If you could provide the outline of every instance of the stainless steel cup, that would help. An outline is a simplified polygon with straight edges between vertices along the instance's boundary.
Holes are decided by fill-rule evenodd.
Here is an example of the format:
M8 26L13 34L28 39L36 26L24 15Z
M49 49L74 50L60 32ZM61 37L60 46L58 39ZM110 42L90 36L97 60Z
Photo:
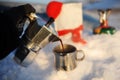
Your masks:
M76 47L75 47L72 45L67 44L63 44L64 50L61 45L57 45L53 50L55 57L55 66L57 70L62 70L69 71L75 69L77 66L77 61L80 61L84 59L85 58L85 54L84 54L83 50L77 50Z

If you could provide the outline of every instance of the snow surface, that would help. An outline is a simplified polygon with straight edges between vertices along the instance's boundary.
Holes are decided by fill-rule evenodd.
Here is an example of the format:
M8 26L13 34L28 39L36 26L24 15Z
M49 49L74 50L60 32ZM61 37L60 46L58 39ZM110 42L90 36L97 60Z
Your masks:
M91 27L89 27L85 24L84 28L89 30L87 31L83 31L83 36L87 43L86 45L82 45L79 43L74 43L70 40L67 40L63 39L63 42L66 43L71 44L77 47L78 50L81 49L85 52L85 59L82 61L77 63L77 67L73 70L68 72L64 71L56 71L54 61L54 55L52 51L55 45L60 44L59 42L52 43L48 44L45 48L41 49L38 55L35 59L33 63L29 66L27 68L23 67L22 67L14 62L13 58L14 54L14 52L11 53L8 57L1 61L0 62L0 80L120 80L120 51L119 53L120 47L120 25L119 20L120 22L120 17L119 12L115 13L111 13L110 17L109 18L109 24L117 29L117 32L113 35L108 35L104 34L100 35L91 35L90 33L92 30L91 23L89 26ZM94 11L85 11L85 13L90 15L94 17L94 18L98 18L98 14Z

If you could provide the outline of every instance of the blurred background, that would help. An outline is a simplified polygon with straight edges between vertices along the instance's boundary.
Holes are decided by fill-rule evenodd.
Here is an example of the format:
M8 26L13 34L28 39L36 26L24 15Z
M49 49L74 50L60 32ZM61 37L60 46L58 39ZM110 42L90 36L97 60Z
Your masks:
M99 26L99 15L97 10L99 9L103 9L104 10L110 8L108 9L112 9L112 12L108 18L109 20L109 24L112 26L118 26L115 28L119 29L118 25L119 26L120 26L116 21L120 20L119 16L118 18L120 11L120 0L57 0L55 1L60 1L64 3L75 2L81 2L83 5L83 20L85 21L83 21L85 28L85 30L83 30L89 34L92 34L92 29L95 27ZM54 1L52 0L0 0L0 10L7 9L11 7L17 6L20 5L27 3L29 3L33 5L37 12L37 14L45 20L49 19L48 18L48 16L46 14L46 6L50 1Z

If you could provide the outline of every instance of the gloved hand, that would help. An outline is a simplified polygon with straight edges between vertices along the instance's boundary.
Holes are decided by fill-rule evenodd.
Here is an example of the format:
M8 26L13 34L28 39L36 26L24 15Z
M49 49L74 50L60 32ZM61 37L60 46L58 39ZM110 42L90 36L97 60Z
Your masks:
M31 13L35 13L35 9L29 4L24 4L26 5L21 5L16 7L10 8L11 9L5 11L1 13L0 14L0 27L1 25L0 29L1 27L0 32L0 60L4 58L12 51L20 44L20 40L19 36L20 36L23 30L23 24L25 21L27 17L25 16Z

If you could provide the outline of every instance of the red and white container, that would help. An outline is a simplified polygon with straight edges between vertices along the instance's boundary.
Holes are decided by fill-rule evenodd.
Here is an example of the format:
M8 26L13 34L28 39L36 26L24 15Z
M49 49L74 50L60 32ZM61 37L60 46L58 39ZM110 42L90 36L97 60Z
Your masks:
M58 35L62 38L60 39L71 40L74 42L79 42L83 44L87 43L86 42L82 37L83 25L83 16L82 3L78 2L79 3L64 3L62 4L60 13L58 17L56 18L54 24L55 22L55 26L57 33L58 31Z

